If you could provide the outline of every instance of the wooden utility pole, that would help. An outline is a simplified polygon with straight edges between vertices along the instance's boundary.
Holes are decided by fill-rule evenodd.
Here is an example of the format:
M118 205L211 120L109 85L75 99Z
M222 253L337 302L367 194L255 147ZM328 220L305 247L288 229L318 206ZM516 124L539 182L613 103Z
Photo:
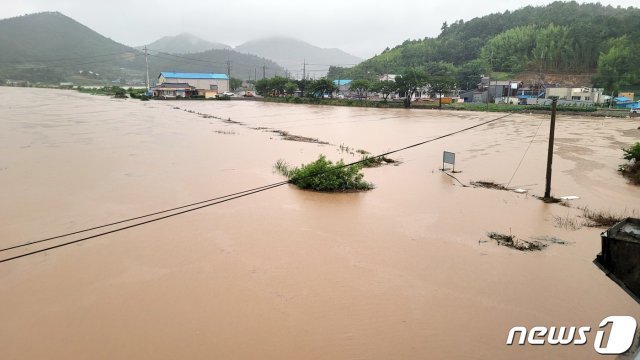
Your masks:
M554 143L555 123L556 117L557 97L552 98L552 108L550 130L548 148L547 166L546 173L546 179L544 199L550 199L551 183L552 169L553 151Z
M307 79L306 78L306 59L304 59L303 62L303 80Z
M145 45L144 49L146 68L146 86L147 94L150 90L149 69L148 66L148 53L146 45Z
M231 91L231 61L229 60L226 61L227 69L227 73L229 80L229 87L228 91Z
M306 86L307 82L306 81L306 59L304 59L303 62L303 71L302 82L301 97L304 97L304 93Z
M487 81L486 99L486 110L488 113L489 109L489 105L490 87L490 77L487 77L488 83Z

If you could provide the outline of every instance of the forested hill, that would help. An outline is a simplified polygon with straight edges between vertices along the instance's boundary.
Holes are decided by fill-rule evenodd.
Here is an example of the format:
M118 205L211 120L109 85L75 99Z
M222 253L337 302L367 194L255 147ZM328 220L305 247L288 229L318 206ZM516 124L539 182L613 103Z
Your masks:
M71 81L78 84L144 83L146 66L144 53L138 50L116 42L58 12L44 12L0 20L0 84L4 84L5 80L25 80L35 83L54 84L64 81ZM284 69L274 62L254 55L244 54L228 49L216 49L183 55L170 54L153 49L148 56L150 75L152 80L162 71L227 73L227 61L231 62L233 77L244 79L255 76L255 69L265 67L266 76L284 73Z
M599 72L598 82L606 86L613 86L607 76L618 79L625 76L635 77L635 82L640 78L640 74L628 74L632 72L640 72L640 9L556 1L546 6L536 7L528 6L515 11L488 15L467 21L459 20L451 24L443 23L441 34L436 38L425 38L421 40L409 40L370 59L351 69L333 69L328 76L359 78L365 74L400 73L410 67L425 67L428 63L441 62L452 64L462 76L492 72L505 72L513 74L528 70L537 72L578 74Z

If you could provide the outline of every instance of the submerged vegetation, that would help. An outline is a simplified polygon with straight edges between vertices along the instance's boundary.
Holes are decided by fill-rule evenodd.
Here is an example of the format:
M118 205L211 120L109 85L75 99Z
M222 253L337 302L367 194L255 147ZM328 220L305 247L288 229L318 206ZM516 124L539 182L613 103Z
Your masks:
M391 164L398 164L398 161L384 156L372 156L368 154L364 154L361 159L361 165L366 168L377 167L384 165Z
M477 187L487 188L489 189L502 190L509 191L510 189L503 185L490 180L481 180L479 181L471 181L470 185Z
M348 166L341 160L335 163L328 161L324 155L320 155L318 159L311 163L292 168L283 160L278 160L274 166L275 170L289 179L289 182L303 189L327 192L337 192L360 191L374 189L374 185L363 180L364 174L361 173L362 165L352 165Z
M574 231L583 227L608 228L620 222L629 217L636 217L636 210L631 210L630 212L626 210L620 213L609 210L593 210L585 206L576 208L582 213L574 216L568 213L563 216L553 216L554 224L556 227Z
M640 141L626 149L623 149L624 153L623 159L630 161L629 163L621 165L620 168L622 175L629 179L633 184L640 185Z
M110 96L123 95L127 92L124 88L117 86L107 86L96 88L85 87L79 86L76 90L83 93L87 93L95 95L101 95Z
M584 218L583 225L591 227L610 227L614 225L628 217L635 215L635 211L632 211L631 214L621 213L617 213L610 211L596 210L592 210L587 207L583 207L579 209L582 211L582 217Z

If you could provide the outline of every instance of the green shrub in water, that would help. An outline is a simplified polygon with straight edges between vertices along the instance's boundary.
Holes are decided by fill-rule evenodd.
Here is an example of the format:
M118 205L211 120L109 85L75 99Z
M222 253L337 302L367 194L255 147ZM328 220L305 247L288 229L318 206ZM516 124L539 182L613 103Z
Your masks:
M362 167L359 165L346 166L342 160L334 163L326 159L325 155L320 155L316 161L299 167L289 168L284 161L280 160L276 163L275 168L279 173L288 177L290 182L302 189L306 189L325 192L334 192L359 191L372 189L373 185L363 180L364 174L361 173Z

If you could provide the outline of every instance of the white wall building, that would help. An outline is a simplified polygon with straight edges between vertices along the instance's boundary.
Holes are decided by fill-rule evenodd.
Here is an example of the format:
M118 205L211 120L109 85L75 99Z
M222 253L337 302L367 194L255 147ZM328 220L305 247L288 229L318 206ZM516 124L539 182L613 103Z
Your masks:
M223 93L229 91L229 79L226 74L202 73L185 73L165 72L161 72L158 78L158 85L165 83L173 83L171 84L185 83L196 88L198 95L209 95Z
M598 89L592 88L585 87L581 88L547 88L545 92L545 98L548 99L552 97L557 97L561 100L567 100L589 102L593 103L600 104L604 103L603 89Z

